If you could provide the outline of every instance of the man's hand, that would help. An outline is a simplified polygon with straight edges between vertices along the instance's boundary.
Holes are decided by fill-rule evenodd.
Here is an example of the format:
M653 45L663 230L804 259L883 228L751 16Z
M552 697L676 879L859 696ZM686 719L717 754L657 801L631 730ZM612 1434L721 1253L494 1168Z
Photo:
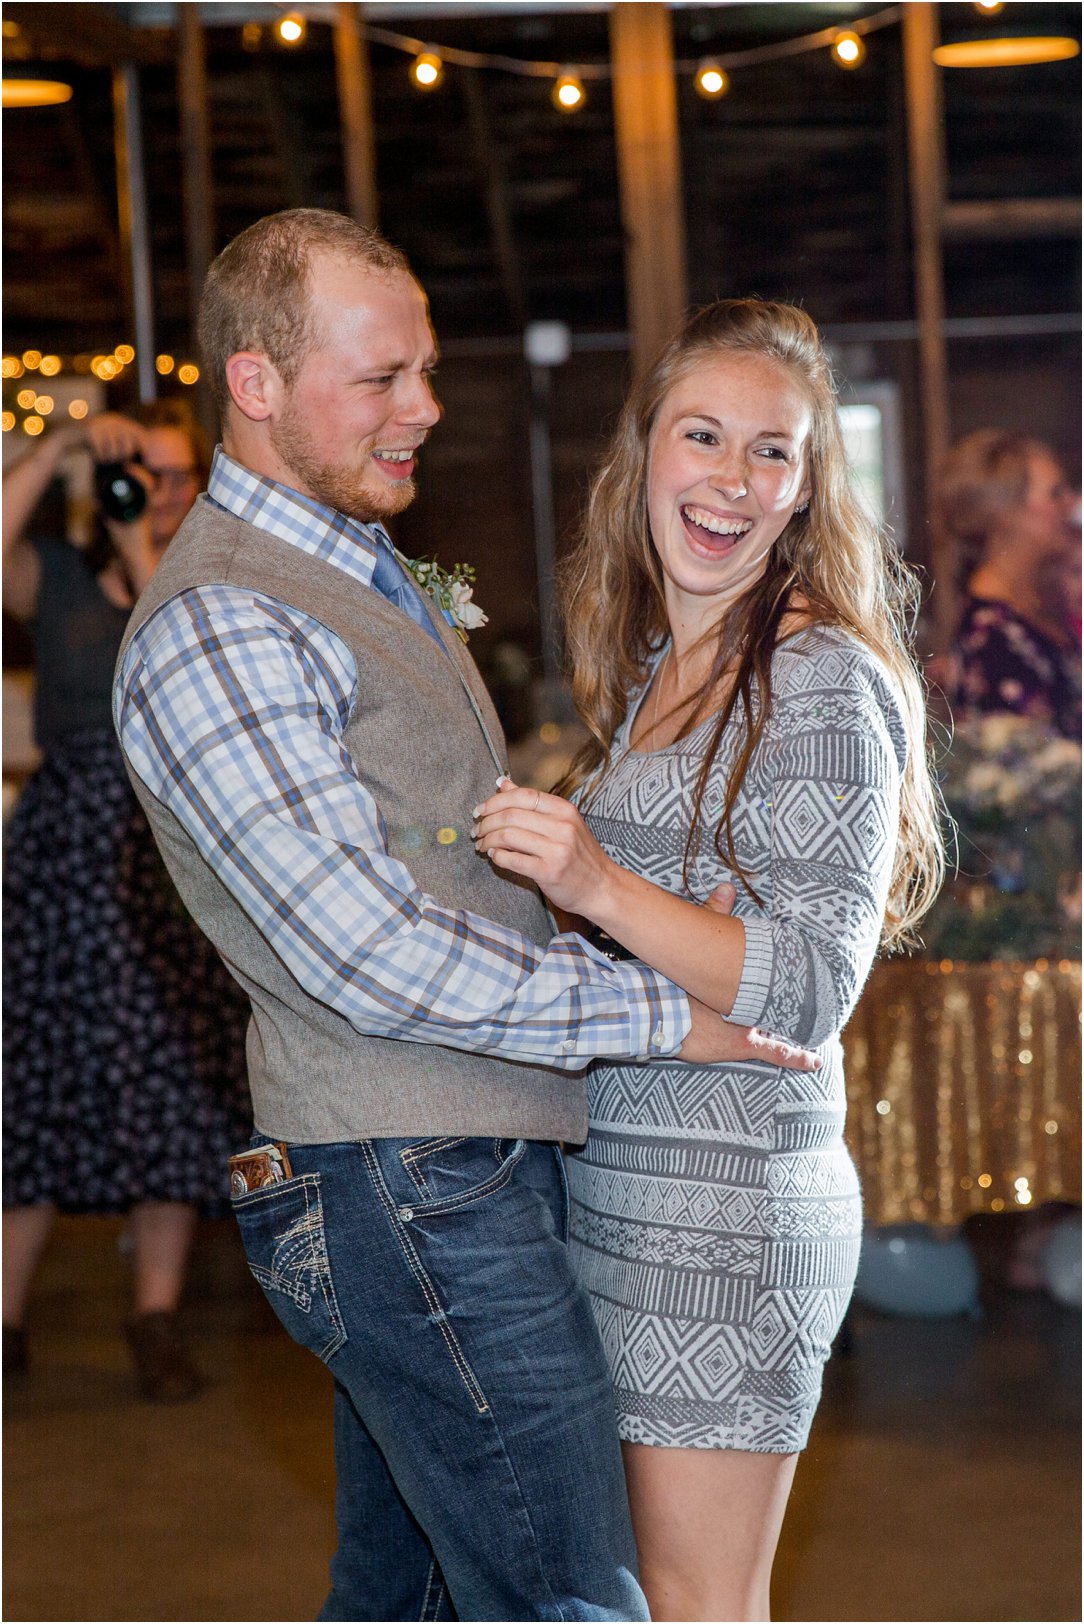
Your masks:
M692 1025L677 1058L688 1061L715 1064L726 1061L746 1062L751 1061L805 1071L820 1069L822 1062L815 1054L758 1029L734 1024L691 997ZM736 889L731 882L723 882L703 904L712 911L727 915L732 912L736 899Z

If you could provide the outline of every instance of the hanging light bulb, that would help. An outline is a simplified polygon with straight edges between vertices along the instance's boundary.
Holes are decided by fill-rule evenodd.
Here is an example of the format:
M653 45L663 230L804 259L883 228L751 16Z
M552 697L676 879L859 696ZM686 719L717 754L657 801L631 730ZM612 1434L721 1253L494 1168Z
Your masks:
M586 99L584 88L580 78L574 72L566 71L559 76L554 85L552 97L555 106L560 112L569 113L582 109Z
M435 89L440 83L443 77L443 62L439 54L429 50L419 53L412 63L410 70L411 79L417 88L424 91Z
M715 100L725 95L730 87L730 79L726 72L716 60L706 57L698 66L694 81L697 92L706 99Z
M832 46L832 52L838 65L849 70L857 68L865 60L867 52L862 37L851 31L841 31L836 37Z
M275 26L276 34L282 43L292 46L301 42L305 35L306 29L305 19L299 13L293 12L279 18Z

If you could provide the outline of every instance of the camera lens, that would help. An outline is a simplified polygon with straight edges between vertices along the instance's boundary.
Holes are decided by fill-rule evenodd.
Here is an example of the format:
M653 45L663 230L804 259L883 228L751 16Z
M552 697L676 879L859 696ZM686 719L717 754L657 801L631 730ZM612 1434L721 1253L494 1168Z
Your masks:
M103 514L108 518L120 523L130 523L140 516L146 507L147 493L144 484L120 462L98 464L95 470L95 487L98 501Z

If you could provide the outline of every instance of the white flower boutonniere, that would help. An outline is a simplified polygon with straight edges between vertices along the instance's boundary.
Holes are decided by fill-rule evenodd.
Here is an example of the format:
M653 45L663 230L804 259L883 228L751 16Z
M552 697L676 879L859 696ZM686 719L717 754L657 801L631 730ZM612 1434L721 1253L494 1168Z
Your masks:
M404 566L411 574L419 586L448 616L461 640L466 644L469 632L487 624L488 616L472 601L475 572L474 567L460 562L447 572L434 558L409 559L397 553Z

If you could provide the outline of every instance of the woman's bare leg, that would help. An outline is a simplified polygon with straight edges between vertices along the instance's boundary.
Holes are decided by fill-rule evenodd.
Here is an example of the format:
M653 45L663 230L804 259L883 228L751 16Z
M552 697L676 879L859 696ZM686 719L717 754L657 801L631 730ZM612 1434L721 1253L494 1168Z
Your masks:
M177 1308L184 1282L197 1220L195 1207L185 1203L150 1201L137 1204L131 1211L130 1226L134 1249L135 1313L172 1312Z
M733 1450L666 1448L626 1443L622 1445L640 1564L640 1578L654 1619L671 1621L766 1620L770 1617L770 1580L773 1561L798 1456Z
M4 1208L3 1217L3 1295L2 1316L5 1327L21 1327L38 1262L50 1233L56 1212L52 1203L32 1206Z

